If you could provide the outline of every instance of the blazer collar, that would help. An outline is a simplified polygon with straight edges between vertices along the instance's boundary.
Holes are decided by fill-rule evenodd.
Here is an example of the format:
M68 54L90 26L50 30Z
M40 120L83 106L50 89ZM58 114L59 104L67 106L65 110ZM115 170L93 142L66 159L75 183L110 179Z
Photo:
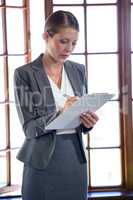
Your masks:
M77 68L73 66L72 62L68 61L67 60L64 64L64 68L67 74L68 78L69 79L73 89L74 90L74 94L77 96L81 96L82 94L82 87L80 83L80 78L78 73L76 69Z
M43 95L47 97L46 100L46 105L51 105L52 109L55 109L55 103L52 91L48 78L44 69L43 66L42 60L43 54L41 54L34 62L33 60L32 68L33 68L35 73L34 74L38 85ZM82 87L80 83L80 79L79 74L78 74L76 69L70 61L66 61L64 64L64 68L67 74L68 78L69 79L73 89L76 96L81 96L82 94ZM45 95L46 94L48 95Z
M32 67L34 71L34 75L37 83L42 95L43 95L43 102L47 109L47 112L50 112L55 111L56 108L55 103L54 97L52 91L50 84L50 83L43 67L42 59L43 55L42 53L34 62L33 60Z

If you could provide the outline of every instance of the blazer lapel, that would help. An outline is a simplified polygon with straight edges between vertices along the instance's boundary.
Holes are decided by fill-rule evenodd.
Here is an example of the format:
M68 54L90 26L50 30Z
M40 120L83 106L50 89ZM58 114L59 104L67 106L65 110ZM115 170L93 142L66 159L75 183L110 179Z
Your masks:
M71 61L66 61L64 64L64 68L67 74L69 80L70 80L72 87L74 91L74 94L77 96L82 96L82 87L80 83L80 80L79 75L75 69L70 62Z
M32 66L34 70L34 75L40 90L43 98L42 97L43 102L46 107L48 112L55 111L56 108L55 103L55 102L52 91L48 78L43 68L42 59L42 54L38 59L34 61Z
M47 112L50 112L55 111L56 108L55 103L54 97L52 91L50 84L50 83L44 69L43 70L42 55L44 54L42 54L33 62L32 67L34 72L34 76L35 78L42 95L43 102L47 109ZM64 68L67 74L68 78L69 79L73 89L76 96L82 96L83 90L82 92L82 87L79 75L77 72L77 71L70 62L71 61L66 61L64 64Z

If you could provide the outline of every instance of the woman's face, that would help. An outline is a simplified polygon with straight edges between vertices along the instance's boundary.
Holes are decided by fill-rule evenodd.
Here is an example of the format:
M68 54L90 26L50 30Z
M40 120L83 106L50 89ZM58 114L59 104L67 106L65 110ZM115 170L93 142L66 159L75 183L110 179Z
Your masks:
M66 60L73 51L76 45L78 38L78 31L72 28L61 28L60 31L52 36L48 35L48 33L47 32L47 37L45 37L46 43L46 52L53 60L57 62L62 63Z

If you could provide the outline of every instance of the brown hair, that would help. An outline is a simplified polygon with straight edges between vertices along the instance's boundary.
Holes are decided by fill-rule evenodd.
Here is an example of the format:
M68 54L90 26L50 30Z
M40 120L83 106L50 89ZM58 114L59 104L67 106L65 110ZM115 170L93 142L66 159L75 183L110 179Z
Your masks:
M67 11L66 11L61 10L57 11L53 13L46 19L44 31L49 33L52 37L55 33L58 33L61 27L62 28L72 28L78 31L79 33L79 24L76 18L71 12Z

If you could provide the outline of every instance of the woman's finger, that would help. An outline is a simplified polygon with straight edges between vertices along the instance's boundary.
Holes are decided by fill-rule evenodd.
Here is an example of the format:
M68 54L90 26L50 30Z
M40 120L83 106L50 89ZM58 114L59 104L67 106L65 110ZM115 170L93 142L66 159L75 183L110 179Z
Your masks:
M99 119L97 115L95 113L89 112L85 112L87 113L82 113L80 117L81 118L81 122L87 127L89 128L90 127L94 126L98 120Z

